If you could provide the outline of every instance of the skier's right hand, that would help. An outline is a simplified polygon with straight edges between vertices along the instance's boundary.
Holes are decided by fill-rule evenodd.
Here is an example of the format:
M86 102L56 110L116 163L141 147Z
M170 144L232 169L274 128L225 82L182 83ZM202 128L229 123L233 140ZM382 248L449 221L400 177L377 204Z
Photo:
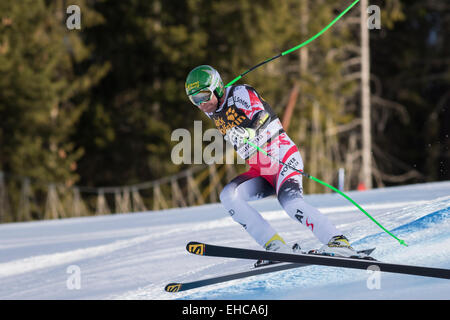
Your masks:
M251 132L252 129L235 126L227 131L225 137L226 141L227 140L235 146L237 147L243 144L247 139L251 139L253 134L254 137L254 132Z

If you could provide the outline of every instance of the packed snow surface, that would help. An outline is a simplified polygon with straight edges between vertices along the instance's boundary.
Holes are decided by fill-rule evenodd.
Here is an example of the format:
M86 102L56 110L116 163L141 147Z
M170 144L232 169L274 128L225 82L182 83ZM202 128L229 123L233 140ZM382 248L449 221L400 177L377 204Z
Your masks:
M235 223L220 204L211 204L198 207L58 220L4 224L0 225L0 299L303 299L450 299L450 280L388 273L375 274L369 271L317 266L310 266L242 279L177 293L166 293L163 286L171 282L188 282L230 273L246 271L252 267L254 261L195 256L186 252L185 246L188 241L198 241L227 246L260 249L239 224ZM450 269L450 181L387 188L347 193L389 230L407 243L408 247L403 246L385 233L359 210L338 194L310 195L305 197L306 201L320 209L350 240L356 249L377 247L372 256L380 261ZM266 198L252 203L288 243L298 242L305 251L321 246L309 230L290 218L282 209L275 198Z

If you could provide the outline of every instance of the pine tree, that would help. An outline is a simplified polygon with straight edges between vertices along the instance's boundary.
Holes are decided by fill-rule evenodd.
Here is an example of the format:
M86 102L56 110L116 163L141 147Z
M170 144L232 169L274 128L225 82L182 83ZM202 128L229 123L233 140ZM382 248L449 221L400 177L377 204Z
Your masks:
M42 182L55 182L71 186L78 180L77 162L83 152L82 148L77 148L70 137L86 103L85 91L101 76L101 68L93 66L91 70L82 75L77 74L76 66L84 62L90 51L80 40L79 35L67 29L65 23L65 10L62 6L63 1L52 2L26 0L22 1L3 1L0 5L0 110L1 127L0 134L0 170L20 176L32 177Z
M371 49L373 53L373 64L378 67L374 70L376 82L377 98L374 102L377 121L375 128L376 143L374 151L376 157L380 158L379 167L380 178L388 185L448 179L449 175L449 110L446 106L450 98L449 91L449 66L448 59L450 48L447 41L450 28L450 7L440 1L396 1L396 7L386 5L386 14L401 5L404 19L397 19L386 25L378 32L374 34Z
M192 127L196 110L190 106L184 91L184 79L195 62L200 62L205 51L204 46L207 32L196 27L196 11L202 4L197 2L160 1L135 0L126 2L120 1L96 2L94 8L104 19L103 23L86 29L85 35L87 43L96 50L92 60L100 64L109 64L111 68L105 77L91 92L92 98L80 121L74 138L78 144L84 147L86 154L80 161L79 171L83 178L81 184L97 186L129 184L153 179L176 172L181 169L170 161L171 147L174 143L170 141L171 133L175 128Z

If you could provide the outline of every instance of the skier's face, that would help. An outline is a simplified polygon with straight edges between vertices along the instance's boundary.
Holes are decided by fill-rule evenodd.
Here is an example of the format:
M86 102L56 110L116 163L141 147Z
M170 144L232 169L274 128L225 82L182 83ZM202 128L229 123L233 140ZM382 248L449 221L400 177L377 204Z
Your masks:
M218 104L218 100L216 96L213 93L212 96L210 100L201 104L199 107L202 111L206 113L210 113L214 112L217 108Z

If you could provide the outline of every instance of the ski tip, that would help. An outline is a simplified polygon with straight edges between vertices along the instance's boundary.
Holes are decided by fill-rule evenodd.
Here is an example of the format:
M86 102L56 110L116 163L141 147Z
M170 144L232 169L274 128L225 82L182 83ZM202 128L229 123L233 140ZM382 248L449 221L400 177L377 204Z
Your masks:
M182 286L182 284L180 283L170 283L165 286L165 291L168 292L174 293L175 292L179 292L181 290Z
M186 246L186 250L190 253L198 255L204 255L205 251L205 245L204 243L194 242L189 242Z

